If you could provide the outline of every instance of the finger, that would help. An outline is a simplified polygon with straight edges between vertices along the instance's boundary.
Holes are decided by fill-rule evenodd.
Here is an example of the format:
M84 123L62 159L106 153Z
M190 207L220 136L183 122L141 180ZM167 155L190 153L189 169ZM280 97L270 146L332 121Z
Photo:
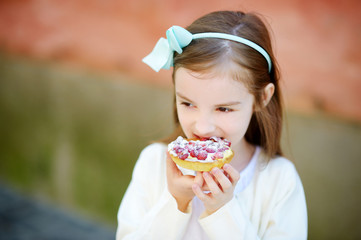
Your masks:
M230 178L229 174L222 169L220 169L224 175L228 178Z
M221 188L224 193L228 192L233 189L233 186L231 181L230 180L221 169L217 168L213 168L211 172L215 177Z
M192 185L192 189L194 193L201 201L205 201L209 200L210 197L205 193L203 191L199 185L195 183Z
M200 172L196 172L196 175L194 179L194 183L195 183L199 186L203 186L204 182L204 180L202 176L202 173Z
M205 182L203 177L202 172L197 172L197 174L194 180L194 183L198 184L198 186L200 186L203 192L209 192L209 188Z
M203 172L203 177L206 183L209 188L209 189L212 193L212 194L216 195L220 193L221 193L221 189L220 188L213 178L209 172Z
M167 174L176 175L181 175L181 172L180 171L174 162L171 158L169 153L167 150L166 153L167 157L166 162L167 170Z
M240 179L240 175L238 171L229 164L225 164L223 167L224 171L228 174L230 179L232 183L232 185L236 185L236 184L239 180Z

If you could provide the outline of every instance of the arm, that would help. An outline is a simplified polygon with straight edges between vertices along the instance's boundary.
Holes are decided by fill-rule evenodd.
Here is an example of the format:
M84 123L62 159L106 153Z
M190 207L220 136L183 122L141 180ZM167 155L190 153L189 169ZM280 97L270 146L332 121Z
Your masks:
M134 169L132 180L123 198L118 214L118 226L116 240L125 239L166 239L167 236L177 236L181 237L186 226L186 224L190 216L178 210L176 201L169 192L166 186L165 163L166 163L165 154L165 148L158 144L154 144L144 150L141 154Z
M270 211L267 212L267 222L264 223L264 229L263 239L307 239L307 230L308 226L306 201L304 191L301 180L293 164L289 163L283 170L286 174L282 174L277 185L277 189L274 190L278 196L269 207ZM266 227L266 223L270 226Z
M193 189L198 198L203 202L205 209L199 221L203 229L207 234L210 239L258 239L256 230L252 225L252 224L245 215L243 210L234 195L234 189L239 179L240 175L231 165L227 164L224 167L224 172L217 168L212 169L211 173L203 173L203 177L211 192L206 194L201 191L200 187L195 184L193 185Z
M198 220L207 234L211 239L307 239L307 213L303 188L298 175L293 165L288 161L281 161L281 166L273 164L261 172L255 181L243 192L234 196L229 202L212 214Z

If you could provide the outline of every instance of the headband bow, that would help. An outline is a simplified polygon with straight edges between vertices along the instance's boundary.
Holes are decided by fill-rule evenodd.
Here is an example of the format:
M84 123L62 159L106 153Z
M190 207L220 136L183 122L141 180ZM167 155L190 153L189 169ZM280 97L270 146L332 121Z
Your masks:
M161 68L165 69L169 69L173 64L173 55L174 51L180 54L184 51L181 49L189 45L193 39L206 38L217 38L230 40L242 43L254 49L264 56L264 57L268 63L269 68L268 69L270 73L272 65L269 56L267 52L261 47L255 43L247 39L237 36L229 34L221 33L210 32L193 34L183 28L179 26L173 26L168 29L166 33L167 39L161 38L159 39L151 53L145 57L144 57L142 61L151 67L154 71L158 72Z
M158 72L161 68L165 69L169 69L173 64L173 55L174 51L180 54L183 52L182 48L186 47L192 40L192 34L184 28L178 26L174 26L169 28L166 33L167 39L160 38L156 44L152 52L144 58L143 57L143 62L150 66L154 71Z

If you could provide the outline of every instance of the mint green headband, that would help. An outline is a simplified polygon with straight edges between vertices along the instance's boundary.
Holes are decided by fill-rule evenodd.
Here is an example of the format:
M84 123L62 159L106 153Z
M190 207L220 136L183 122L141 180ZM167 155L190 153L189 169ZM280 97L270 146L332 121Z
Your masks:
M269 56L267 52L261 47L255 43L247 39L237 36L229 34L212 32L201 33L193 34L181 27L177 26L173 26L168 29L166 33L167 39L160 38L154 48L150 54L143 58L143 62L150 66L153 70L157 72L161 69L169 69L173 64L173 55L174 51L180 54L183 52L182 48L188 46L193 39L208 38L217 38L230 40L234 41L239 42L252 48L259 52L267 60L268 64L268 69L270 73L272 64Z

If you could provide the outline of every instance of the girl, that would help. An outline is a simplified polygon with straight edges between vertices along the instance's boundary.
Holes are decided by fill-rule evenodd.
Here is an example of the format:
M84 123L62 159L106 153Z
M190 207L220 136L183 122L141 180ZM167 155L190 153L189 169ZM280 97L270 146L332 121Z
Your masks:
M269 34L265 25L257 15L250 13L223 11L208 14L192 23L187 30L173 25L167 32L167 39L160 38L152 53L142 60L157 71L173 66L173 79L175 90L175 121L177 128L175 134L170 137L168 143L180 135L190 138L209 138L213 136L225 138L231 142L235 155L232 161L221 169L215 168L208 172L198 172L196 176L183 175L167 154L167 145L163 143L152 144L143 150L136 164L131 182L120 206L118 217L117 239L284 239L307 239L307 217L305 199L302 184L293 164L282 156L280 145L282 122L282 109L278 70L272 49Z

